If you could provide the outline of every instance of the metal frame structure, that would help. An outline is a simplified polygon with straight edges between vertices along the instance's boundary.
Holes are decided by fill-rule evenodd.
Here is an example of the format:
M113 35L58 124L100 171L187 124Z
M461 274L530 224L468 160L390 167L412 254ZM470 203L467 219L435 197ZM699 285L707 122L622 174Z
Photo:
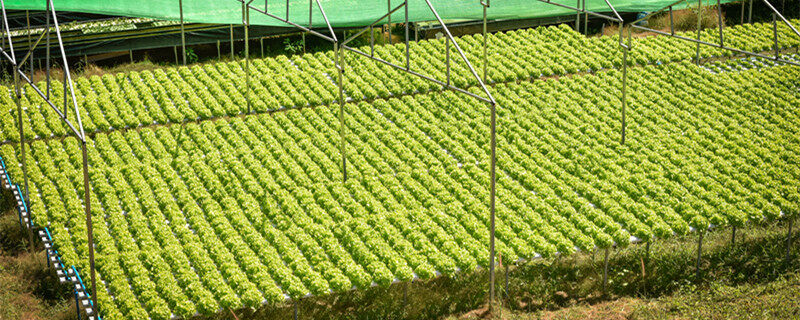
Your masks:
M349 37L337 37L320 1L309 0L308 12L309 18L307 27L289 20L290 2L286 0L286 12L275 13L269 11L269 0L266 0L262 9L253 5L254 0L235 0L241 3L245 45L245 78L248 113L252 112L250 98L250 78L249 31L251 10L287 24L303 32L331 42L333 46L334 56L333 60L337 73L339 112L343 181L347 180L344 74L346 66L346 52L348 51L386 65L405 73L410 74L435 83L443 88L472 97L490 106L491 157L490 178L490 309L495 303L495 267L497 263L495 248L496 155L496 102L485 83L488 65L487 15L491 0L478 0L483 10L483 75L479 75L436 10L430 0L423 0L445 33L445 63L447 67L446 78L442 80L412 70L409 33L409 0L403 0L399 5L393 6L391 0L387 0L387 12ZM29 40L28 53L18 61L11 39L4 0L0 0L3 18L2 23L3 37L0 52L14 69L15 101L17 105L22 169L24 178L24 197L28 198L28 182L22 118L21 92L24 80L52 108L81 142L84 180L84 196L91 278L91 294L88 298L93 307L97 309L96 292L96 278L89 183L87 148L87 136L83 128L61 33L52 0L45 0L47 23L45 30L32 44ZM621 144L625 143L627 95L627 73L629 52L632 48L632 30L628 29L628 43L624 39L625 22L609 0L604 0L613 16L587 10L585 0L578 0L575 7L548 0L535 0L540 2L576 11L576 29L580 30L581 14L585 31L588 27L589 15L619 24L620 34L619 44L623 49L621 108ZM405 10L405 60L403 66L375 56L373 27L386 21L391 24L391 16L401 9ZM700 40L699 16L697 39L675 35L672 19L670 33L636 25L636 23L668 9L671 15L673 7L689 0L681 0L628 24L632 27L697 43L697 60L699 64L699 45L703 44L744 54L796 65L800 64L780 58L777 33L777 17L784 21L796 34L800 34L767 0L762 0L773 12L773 25L775 45L775 57L724 46L723 26L720 22L720 44L716 44ZM54 28L64 70L64 106L60 109L51 98L50 67L50 33ZM451 63L451 42L460 57L478 83L485 96L479 95L452 84L450 79ZM46 87L43 91L21 70L25 63L32 63L34 50L45 38L47 43L46 64ZM370 53L347 45L368 30L370 34ZM180 27L183 64L186 65L186 48L182 0L177 0L181 15ZM325 23L326 31L314 30L312 22L315 6ZM69 98L75 113L75 125L68 117ZM606 248L603 285L607 282L608 252ZM233 37L231 33L231 51L233 51ZM79 280L77 270L71 270ZM10 41L7 49L4 41Z
M697 44L697 51L695 59L696 64L700 62L700 44L734 52L740 54L762 58L793 65L800 66L800 63L780 58L780 50L777 29L777 22L778 18L796 34L800 37L800 31L794 27L789 20L784 17L768 0L761 0L772 12L772 17L774 48L775 56L770 56L763 54L726 46L725 47L724 29L721 10L718 10L719 32L719 44L700 40L701 36L701 22L702 16L698 14L697 39L678 35L675 32L674 23L673 19L670 19L670 32L666 32L642 26L637 25L638 22L648 19L654 15L668 11L671 18L673 13L673 7L689 1L690 0L678 0L670 5L659 10L653 12L630 23L631 28L634 28L687 41L693 42ZM628 29L628 47L632 46L632 29ZM703 7L702 0L698 0L698 6ZM720 1L718 0L716 6L720 6ZM750 2L752 7L752 0Z
M796 34L800 37L800 32L767 0L762 0L765 5L773 12L772 17L774 48L774 57L763 54L726 46L725 47L724 28L722 14L722 10L717 10L718 16L719 44L714 43L701 40L702 28L701 26L702 16L698 11L697 34L696 39L683 36L677 35L675 29L673 15L673 8L690 0L678 0L668 6L650 13L630 23L627 36L627 44L626 57L629 50L633 48L632 39L633 28L696 43L696 48L695 63L700 64L700 44L734 52L740 54L772 60L783 63L800 66L800 63L793 61L780 58L780 49L777 28L777 19L779 18ZM670 32L666 32L638 25L637 23L648 19L653 16L665 12L669 12L670 19ZM625 95L626 77L627 79L626 67L623 70L623 113L622 117L623 121L623 144L625 139L625 105L627 104ZM750 0L750 20L752 17L752 4L754 0ZM703 0L698 0L698 9L703 7ZM620 41L622 45L623 39L622 34L623 30L620 27ZM716 6L720 9L720 0L717 0ZM627 65L627 58L623 64Z
M404 72L438 84L447 89L470 96L490 105L490 143L491 153L490 176L490 284L490 308L492 308L495 300L495 267L496 263L495 240L496 174L496 102L484 82L487 74L488 58L487 27L487 12L491 5L491 0L478 0L483 10L483 24L482 28L483 42L483 73L481 77L467 58L430 0L424 0L426 4L445 33L445 63L447 67L446 77L444 81L414 71L411 67L411 62L409 39L408 0L404 1L393 8L391 0L387 0L387 12L343 41L337 37L320 1L316 0L309 0L309 26L305 27L289 19L290 1L285 1L286 10L285 17L269 12L269 0L265 0L263 9L252 5L254 0L235 0L242 4L242 20L245 27L245 59L246 93L250 92L250 84L249 55L247 41L247 28L249 24L249 11L252 10L292 26L304 32L333 43L334 61L337 72L338 99L340 106L339 114L343 181L347 181L347 168L344 112L345 100L344 94L345 50L349 51ZM404 8L405 46L405 65L398 65L375 56L373 28L384 21L391 25L391 15ZM592 16L606 19L619 24L620 34L619 44L624 50L621 106L622 112L622 143L625 143L625 119L628 55L630 47L623 42L623 32L624 20L609 0L605 0L613 16L587 10L585 0L578 0L578 6L574 7L547 0L535 0L545 3L576 11L579 18L582 13L585 17L584 27L588 29L588 16ZM482 97L466 90L452 85L450 77L450 47L451 43L487 97ZM370 34L370 52L366 53L347 44L369 30ZM312 20L315 2L330 35L313 30ZM249 97L247 97L248 113L251 113ZM579 19L575 27L579 27Z
M624 144L626 139L626 133L627 81L627 72L629 51L631 50L630 42L626 45L623 40L625 22L614 6L607 0L604 1L613 15L612 16L588 10L586 10L586 0L578 0L575 7L570 6L548 0L535 0L537 1L553 5L570 10L576 11L575 29L580 33L580 15L584 14L584 31L588 34L588 16L592 16L605 19L619 24L619 37L620 35L619 45L623 48L622 81L621 112L621 143ZM484 25L486 19L484 13Z
M18 60L13 47L4 0L0 0L0 7L3 16L2 25L3 38L8 40L8 47L3 43L0 52L4 58L10 62L13 69L14 79L14 100L17 106L20 141L21 162L24 180L24 198L29 199L28 175L27 175L25 147L25 137L23 131L23 125L21 97L23 84L21 80L25 82L53 109L81 143L83 176L84 180L84 202L87 230L91 285L91 296L86 299L91 306L97 308L96 293L96 279L93 238L87 150L87 136L84 130L76 98L57 17L52 0L46 0L46 12L47 20L46 29L32 45L29 44L28 52L23 58ZM50 34L54 29L61 55L64 72L64 93L63 108L59 108L51 98L50 71L49 65L50 57ZM21 69L26 62L33 64L32 55L34 51L45 37L47 44L47 61L46 86L44 93ZM75 113L75 125L68 117L68 105L70 100ZM76 287L84 287L82 279ZM80 279L74 266L72 272ZM95 313L93 308L88 308L87 312ZM76 304L78 295L76 290Z
M391 0L387 0L387 13L378 18L368 25L346 39L341 39L337 37L322 5L319 0L309 0L309 27L304 26L289 19L290 1L285 1L286 11L277 14L269 11L269 0L265 0L263 8L252 6L253 0L236 0L242 4L242 13L245 26L249 25L249 11L252 10L287 24L307 33L333 43L334 63L337 73L338 100L340 107L339 115L340 129L340 152L342 156L342 167L343 181L347 181L346 142L344 81L345 63L345 52L349 51L404 72L435 83L443 87L475 98L489 105L490 109L491 143L490 198L490 237L490 302L495 300L494 284L495 280L495 249L494 245L496 182L496 109L497 103L489 91L484 81L486 74L487 59L486 22L487 11L490 6L490 0L479 0L483 10L484 21L483 34L483 77L479 76L475 69L466 56L445 24L430 0L424 0L427 6L441 25L446 35L446 57L447 73L444 81L420 73L412 70L409 40L409 0L404 0L398 5L393 7ZM391 15L401 9L404 9L405 39L405 65L398 65L375 56L374 47L374 37L372 33L374 26L384 21L391 23ZM487 97L483 97L451 84L450 75L450 45L451 41L462 60L466 65ZM368 30L371 32L369 54L347 44ZM312 21L315 4L325 23L329 35L314 30ZM247 92L250 93L249 82L249 61L246 61L246 70ZM248 48L246 44L245 51L245 59L249 60ZM250 112L250 104L248 96L248 112Z

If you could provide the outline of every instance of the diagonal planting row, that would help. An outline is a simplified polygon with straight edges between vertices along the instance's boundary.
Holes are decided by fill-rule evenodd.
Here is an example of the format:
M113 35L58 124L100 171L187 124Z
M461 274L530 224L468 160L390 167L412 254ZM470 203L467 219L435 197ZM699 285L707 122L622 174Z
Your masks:
M96 132L239 115L247 111L245 76L242 61L81 78L76 79L77 100L86 131ZM617 37L584 37L562 24L561 26L512 31L490 35L491 55L487 72L488 83L499 83L616 68L623 64ZM338 96L331 51L312 54L253 60L249 99L253 110L260 113L287 108L332 104ZM358 101L443 90L439 86L354 54L348 54L345 81L346 96ZM23 114L23 129L26 140L68 135L69 130L33 90L25 90L21 104L26 110ZM655 36L636 39L630 62L641 65L665 63L693 58L694 47L691 43L667 37ZM444 40L426 40L412 43L412 68L441 80L446 78ZM759 52L772 49L772 29L770 24L736 25L725 30L727 45ZM12 95L0 95L0 103L7 108L0 113L0 141L19 141L17 110ZM478 70L482 59L481 35L460 37L459 42ZM454 59L452 65L452 80L455 85L464 87L477 85L464 64ZM400 65L404 64L404 45L375 47L375 55ZM782 45L787 47L800 45L800 39L787 26L780 26L778 30ZM724 56L731 52L702 46L702 57ZM54 101L63 101L63 86L56 81L53 85ZM702 36L704 40L715 41L716 30L705 30ZM74 114L70 109L67 116L74 121Z
M489 265L488 111L483 103L448 92L347 104L348 182L341 182L337 107L322 106L269 114L97 134L88 142L99 281L98 299L105 319L164 319L283 300L420 278L424 279ZM713 75L687 62L632 69L628 143L619 145L618 72L497 85L493 89L498 101L498 198L497 247L505 262L630 243L632 235L643 240L686 233L690 230L796 214L800 184L798 121L800 68L785 66ZM64 262L88 271L86 235L81 198L83 190L79 144L74 138L37 140L27 149L31 191L30 208L37 225L47 225ZM21 176L17 147L6 144L0 150L12 177Z

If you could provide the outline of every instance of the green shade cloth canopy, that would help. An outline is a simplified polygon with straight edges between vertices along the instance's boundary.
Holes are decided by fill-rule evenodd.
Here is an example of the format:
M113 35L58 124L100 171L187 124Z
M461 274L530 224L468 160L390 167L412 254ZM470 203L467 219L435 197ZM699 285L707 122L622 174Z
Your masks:
M123 0L53 0L55 10L168 20L176 20L180 19L179 0L141 0L137 1ZM319 0L330 22L333 27L348 27L365 26L387 13L389 5L393 8L404 3L399 0ZM184 21L189 22L223 24L242 24L242 4L235 0L183 0ZM502 19L516 19L560 16L576 13L574 11L535 0L493 0L488 11L488 18L495 20ZM483 11L479 0L430 0L443 19L483 19ZM674 0L608 0L620 12L636 12L657 10L674 3ZM305 26L309 26L309 0L289 0L289 21ZM434 16L424 0L409 0L409 20L413 22L435 20ZM5 2L6 10L46 10L46 0L10 0ZM278 0L254 0L251 5L263 10L266 4L270 13L285 18L287 10L287 2ZM252 25L275 26L288 26L284 22L251 10L250 21ZM605 0L586 0L587 10L599 12L611 12ZM316 0L312 0L312 27L326 27L323 17L316 4ZM406 19L402 8L392 15L392 22L400 22ZM552 0L564 5L577 6L579 0ZM694 5L694 0L679 6ZM735 0L726 0L722 3L732 2ZM715 0L707 4L716 4Z

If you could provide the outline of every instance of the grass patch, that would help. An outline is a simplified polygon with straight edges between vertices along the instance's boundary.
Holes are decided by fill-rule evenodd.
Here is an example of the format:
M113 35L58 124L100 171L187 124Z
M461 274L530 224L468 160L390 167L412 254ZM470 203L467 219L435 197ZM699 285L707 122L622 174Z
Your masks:
M75 307L69 286L59 284L54 272L45 262L45 254L41 247L35 248L33 252L29 252L27 234L20 226L16 212L6 211L0 217L0 289L0 319L73 319L75 315Z

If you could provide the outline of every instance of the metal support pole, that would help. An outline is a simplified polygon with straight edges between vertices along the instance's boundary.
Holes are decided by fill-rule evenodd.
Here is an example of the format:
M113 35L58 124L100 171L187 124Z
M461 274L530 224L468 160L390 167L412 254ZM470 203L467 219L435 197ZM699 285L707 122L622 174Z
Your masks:
M576 15L575 24L575 29L579 34L580 32L580 27L581 13L579 10L575 10L577 11ZM579 8L581 4L581 0L577 0L576 8Z
M387 31L388 43L391 44L392 44L393 40L392 39L392 31L391 14L389 14L388 17L388 33ZM387 0L387 7L389 12L391 12L392 9L391 4L391 0Z
M669 8L670 27L670 34L674 36L675 34L674 23L674 19L673 8L671 5Z
M309 27L307 28L311 29L313 25L313 14L312 16L313 10L313 0L309 0ZM306 43L306 33L308 32L306 32L302 33L303 37L302 36L303 44L303 52L305 55L307 50Z
M695 61L699 66L700 62L700 45L699 41L701 40L701 35L702 19L701 21L702 15L702 0L698 0L697 23L697 39L698 41L696 49L696 57Z
M720 42L720 46L724 46L724 35L723 30L724 28L722 14L722 9L720 4L720 0L717 0L718 21L719 33Z
M731 245L735 245L736 231L736 225L732 226L731 241Z
M334 53L337 60L336 65L338 76L339 98L340 110L339 114L340 126L340 152L342 156L342 162L343 182L347 182L347 171L345 129L345 122L344 111L345 105L343 77L344 67L344 59L343 57L344 53L342 49L339 49L338 41L334 43Z
M218 39L216 42L217 46L218 58L218 60L221 60L221 51L220 42Z
M46 39L46 60L45 65L46 71L46 97L49 101L51 90L51 81L50 76L51 78L50 65L50 22L51 24L50 15L50 11L51 9L49 0L48 0L46 4L46 34L47 32Z
M496 198L496 104L492 101L490 108L491 114L490 118L491 132L490 144L491 152L490 183L490 300L490 308L494 306L495 298L495 234Z
M419 40L419 36L418 27L417 23L414 23L414 30L415 42L418 42Z
M84 186L84 193L85 209L88 239L89 251L90 269L91 275L92 295L91 297L94 303L95 309L99 310L97 299L96 273L94 253L93 230L91 211L91 199L89 183L88 161L86 141L84 136L82 143L83 170Z
M446 37L446 83L449 87L450 83L450 72L451 68L450 61L450 39Z
M373 57L374 57L374 28L371 24L370 29L370 56Z
M297 300L294 304L293 317L294 320L297 320L298 318L298 302Z
M483 28L482 33L483 39L483 77L484 81L487 81L487 67L488 63L487 44L487 9L489 5L490 0L485 0L487 1L483 6Z
M260 46L261 58L263 59L265 56L264 49L264 45L263 38L262 36L259 40L260 42Z
M603 295L607 295L608 272L608 264L609 252L609 248L605 248L604 261L603 281L602 288Z
M181 39L182 55L182 60L184 67L186 64L186 50L185 33L184 20L183 9L182 0L179 0L179 4L180 24Z
M26 199L29 199L29 191L28 182L27 167L25 147L25 138L23 128L23 111L21 103L21 84L19 78L19 66L14 66L15 100L16 105L17 103L18 118L18 122L20 141L20 145L21 161L23 173L24 181L24 195Z
M77 291L74 291L74 295L76 304L76 309L77 319L80 320L81 320L81 316L79 300L78 296Z
M233 24L231 24L230 27L230 57L232 61L234 58L234 43L233 28Z
M68 78L67 76L67 72L64 73L63 86L63 92L64 104L63 109L64 115L64 119L67 119L68 111L68 102L67 87L68 83L67 82ZM64 70L68 70L66 68L62 67ZM63 61L67 61L65 57ZM63 56L63 51L62 54Z
M785 258L784 262L788 264L790 260L790 255L792 240L792 232L793 220L791 217L789 220L789 224L786 241L786 251Z
M129 53L130 63L134 63L133 55L132 50L133 49L129 50Z
M18 116L18 123L20 139L20 145L24 183L24 196L26 200L29 199L29 193L25 147L25 142L23 128L23 122L21 100L21 86L19 78L19 66L14 66L15 98L15 102L17 106ZM29 228L32 221L29 216L29 225L23 225L23 227L28 234L29 246L29 251L33 253L34 247L32 229Z
M584 35L588 35L588 13L586 13L586 0L582 0L582 8L584 12L584 18L583 20L584 24Z
M779 55L779 45L778 41L777 22L777 17L775 13L773 13L772 16L773 20L772 22L773 28L774 42L775 60L777 60L780 58Z
M29 64L29 68L30 76L31 81L34 81L34 76L33 51L34 47L32 42L31 33L30 21L29 10L25 10L26 15L26 19L28 43L28 49L30 50L31 60Z
M700 281L701 271L701 265L702 247L702 243L705 231L706 230L698 230L699 232L698 243L697 252L696 273L696 281Z
M176 63L176 65L180 63L178 53L177 46L173 46L174 55Z
M405 37L405 45L406 65L406 70L410 70L410 66L409 37L409 15L408 0L404 1L405 15L405 21L404 25Z
M749 8L748 19L748 23L752 23L753 4L753 2L755 0L749 0Z
M632 45L632 41L631 30L629 30L628 35L628 45L624 48L623 55L622 77L622 82L621 113L621 144L625 145L626 135L626 118L627 96L627 81L628 57L630 49ZM620 23L620 30L623 26L623 23Z
M245 83L246 87L245 90L245 98L247 105L247 112L248 114L252 112L251 102L250 97L251 86L250 85L250 72L249 49L249 25L250 21L249 16L249 7L244 1L242 4L244 28L245 59ZM304 43L304 49L305 47L305 41Z
M742 0L741 3L741 17L740 24L744 24L745 10L745 5L747 1L748 0Z

